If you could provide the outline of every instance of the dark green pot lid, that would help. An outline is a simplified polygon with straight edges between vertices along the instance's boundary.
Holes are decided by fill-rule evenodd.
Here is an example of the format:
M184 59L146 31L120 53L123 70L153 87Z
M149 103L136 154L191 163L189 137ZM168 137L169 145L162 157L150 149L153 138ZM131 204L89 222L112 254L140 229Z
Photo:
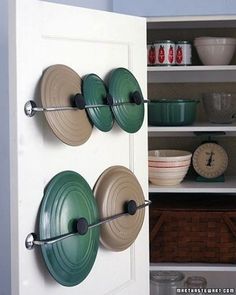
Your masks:
M93 105L100 104L104 105L107 104L107 90L105 85L103 81L100 77L95 74L89 74L84 77L82 86L84 99L85 99L86 105ZM91 120L96 127L100 130L106 132L110 131L112 129L114 122L114 118L111 110L109 106L105 107L87 108L87 112Z
M91 189L83 177L75 172L71 171L65 171L56 175L49 183L45 189L44 195L40 209L40 218L39 223L40 239L45 239L55 237L69 232L73 232L76 219L82 217L86 218L89 224L94 223L98 221L98 212L96 203ZM97 254L99 242L99 227L91 228L84 236L76 235L55 243L41 246L43 257L49 271L56 281L65 286L75 286L84 280L92 269Z
M115 103L129 102L133 93L137 90L143 99L142 93L139 85L136 79L130 71L124 68L118 68L113 70L110 76L109 81L109 94L112 96L114 104ZM142 103L138 105L134 103L124 104L117 106L113 106L112 109L113 113L118 124L121 128L127 132L134 133L138 131L141 127L143 123L144 117L144 104Z

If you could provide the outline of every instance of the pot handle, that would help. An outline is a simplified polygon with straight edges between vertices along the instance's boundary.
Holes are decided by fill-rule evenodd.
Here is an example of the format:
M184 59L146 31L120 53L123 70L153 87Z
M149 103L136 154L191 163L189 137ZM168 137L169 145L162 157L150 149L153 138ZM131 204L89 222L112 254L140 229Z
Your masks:
M236 239L236 225L233 223L232 218L232 217L227 214L223 214L223 219L226 224Z
M164 215L163 213L159 215L159 218L151 231L150 236L150 242L152 242L155 238L160 229L163 224L165 217L165 213Z

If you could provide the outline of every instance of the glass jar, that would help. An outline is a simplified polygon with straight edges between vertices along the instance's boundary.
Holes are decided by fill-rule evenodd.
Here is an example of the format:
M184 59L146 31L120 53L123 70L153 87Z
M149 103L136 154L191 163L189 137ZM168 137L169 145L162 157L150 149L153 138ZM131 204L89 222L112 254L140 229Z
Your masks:
M187 290L187 294L196 295L201 295L206 294L200 290L202 289L206 289L207 287L207 281L204 277L200 276L192 276L187 278L184 284L184 288L188 289Z
M150 276L150 294L153 295L176 295L176 289L181 287L181 283L184 278L184 274L180 272L174 271L151 271Z

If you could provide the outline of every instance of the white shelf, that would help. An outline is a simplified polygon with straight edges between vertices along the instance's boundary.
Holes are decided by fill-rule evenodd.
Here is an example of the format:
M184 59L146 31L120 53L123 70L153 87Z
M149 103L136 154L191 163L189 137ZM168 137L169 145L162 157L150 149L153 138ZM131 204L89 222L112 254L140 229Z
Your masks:
M236 82L236 65L209 66L203 65L193 65L189 66L147 66L147 77L148 83L229 83ZM150 40L155 40L156 36L162 36L169 32L170 36L174 36L176 30L183 30L183 36L187 36L189 41L198 36L198 30L201 35L205 28L212 29L217 34L217 28L232 28L235 35L236 25L236 15L227 15L207 16L189 16L167 17L155 17L147 18L147 30L150 30ZM191 263L190 263L151 263L150 270L170 271L173 270L184 272L186 277L192 273L198 275L198 272L207 278L208 287L222 287L235 288L235 277L236 265L230 264ZM212 183L196 182L195 180L186 178L181 184L174 186L156 186L149 183L149 193L169 193L174 195L174 193L205 193L212 197L214 193L232 194L236 194L236 175L234 176L226 176L225 182ZM177 137L194 136L194 132L224 132L228 136L236 136L236 124L212 124L208 122L204 123L197 122L190 126L148 126L148 137ZM168 194L167 196L171 201L171 195ZM156 32L151 32L151 30L156 30ZM201 93L201 87L198 92ZM231 32L227 29L226 32Z
M204 16L174 16L168 17L170 16L160 17L147 17L147 28L148 30L153 29L174 29L201 28L231 28L236 27L236 15L208 15Z
M230 124L223 124L225 125L219 124L214 124L202 122L200 124L199 122L189 126L149 126L148 129L148 133L149 137L154 137L159 136L157 137L164 136L175 136L177 131L178 132L182 132L181 136L192 136L194 131L195 132L224 132L228 135L232 135L232 136L236 134L236 123Z
M212 66L207 66L201 65L203 66L147 66L148 78L148 83L173 83L173 80L175 83L182 82L236 82L236 65Z
M209 183L201 182L197 182L193 180L185 180L181 183L179 185L171 186L156 186L152 184L149 184L149 193L236 193L236 177L228 176L229 177L225 177L225 182L217 182Z
M203 276L207 281L207 288L212 288L230 289L234 292L229 294L235 294L234 289L235 291L235 276L236 266L232 264L210 264L204 263L206 264L196 263L150 263L150 271L179 271L183 273L185 277L185 279L190 276ZM182 282L181 289L185 284ZM220 292L219 295L224 293Z
M151 263L150 266L150 270L170 271L172 270L183 271L230 271L235 272L236 270L236 265L226 264L217 264L199 263Z

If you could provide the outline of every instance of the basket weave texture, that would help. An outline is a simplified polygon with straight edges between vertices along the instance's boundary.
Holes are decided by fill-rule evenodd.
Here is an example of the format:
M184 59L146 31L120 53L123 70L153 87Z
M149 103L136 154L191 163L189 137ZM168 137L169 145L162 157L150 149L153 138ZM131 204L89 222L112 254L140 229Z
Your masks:
M236 263L236 208L226 209L198 208L189 208L185 205L181 209L181 205L176 208L163 208L157 207L154 202L154 206L150 208L150 250L151 262L192 262L215 263Z

